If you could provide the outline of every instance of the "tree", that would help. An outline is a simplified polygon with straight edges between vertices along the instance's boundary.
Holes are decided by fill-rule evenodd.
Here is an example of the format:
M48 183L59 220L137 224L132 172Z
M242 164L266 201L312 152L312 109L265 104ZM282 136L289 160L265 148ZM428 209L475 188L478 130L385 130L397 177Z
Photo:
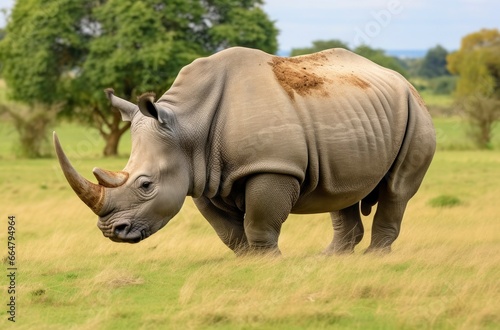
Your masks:
M438 45L433 48L429 49L426 54L422 61L421 65L418 71L419 76L427 78L433 78L442 76L449 75L446 65L447 64L446 59L448 52L444 47Z
M64 40L72 40L72 44L76 45L75 36L64 20L59 21L53 18L58 9L56 5L61 4L61 10L67 10L72 13L76 13L77 8L72 6L70 2L47 2L43 10L32 10L33 1L18 1L10 19L4 35L0 43L0 61L2 65L3 78L8 82L10 98L21 102L8 102L1 105L2 110L9 114L19 135L18 156L31 158L45 156L47 151L44 143L47 139L47 129L54 122L56 114L60 109L60 100L63 94L56 78L68 69L68 54L81 51L72 47L65 47Z
M457 103L461 104L473 127L472 133L475 140L479 147L486 148L490 146L492 135L492 131L495 124L500 118L500 32L496 29L484 29L466 36L462 40L460 49L447 57L448 69L451 73L459 75L456 90Z
M63 115L81 120L98 129L106 142L104 155L116 155L120 137L129 127L129 123L122 123L118 112L112 111L102 91L105 87L113 87L118 95L132 101L143 92L152 91L159 95L166 90L182 67L198 57L209 55L226 47L239 45L256 48L272 53L277 51L277 30L262 9L263 0L216 0L212 1L200 0L62 0L54 1L32 0L18 0L9 19L5 37L0 43L0 59L3 64L3 75L13 93L11 98L31 104L39 103L47 105L64 103Z
M298 48L294 48L291 52L290 56L296 56L314 53L314 52L318 52L324 50L334 48L340 48L349 49L349 48L346 43L340 40L333 39L331 40L317 40L312 42L312 47Z

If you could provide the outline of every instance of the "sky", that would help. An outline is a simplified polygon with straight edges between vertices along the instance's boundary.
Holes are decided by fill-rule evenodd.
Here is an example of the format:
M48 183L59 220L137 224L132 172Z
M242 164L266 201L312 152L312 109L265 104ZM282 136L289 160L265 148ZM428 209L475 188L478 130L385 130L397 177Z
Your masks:
M500 28L500 0L495 0L265 0L264 10L275 23L280 31L278 38L280 50L288 51L294 48L309 47L314 40L340 39L352 47L362 44L387 50L426 50L439 44L451 51L459 49L461 37L484 28ZM0 8L12 8L14 0L0 0ZM5 17L0 13L0 27L5 26Z
M500 0L494 0L267 0L264 9L280 30L279 41L279 48L283 50L310 46L313 40L341 39L351 47L366 44L375 48L405 50L426 50L439 44L450 51L459 49L461 37L484 28L500 28Z

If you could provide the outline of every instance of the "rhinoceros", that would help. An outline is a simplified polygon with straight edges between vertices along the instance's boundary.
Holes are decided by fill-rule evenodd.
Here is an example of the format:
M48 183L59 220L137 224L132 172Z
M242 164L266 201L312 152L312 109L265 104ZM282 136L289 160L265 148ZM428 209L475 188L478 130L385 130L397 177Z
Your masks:
M278 239L282 225L290 213L297 214L330 213L334 232L333 239L324 252L328 254L351 253L364 235L360 212L367 216L377 203L368 251L388 252L399 234L404 211L408 202L417 191L430 164L435 151L435 133L431 118L421 98L411 84L399 74L344 49L332 49L309 55L288 58L273 56L258 50L236 47L196 60L182 69L171 87L155 102L155 94L147 93L139 97L137 105L116 96L111 88L105 91L112 105L120 111L123 120L131 122L132 147L130 157L123 171L115 172L94 168L97 184L90 182L76 172L65 155L55 134L54 143L61 167L69 183L78 196L98 217L98 227L105 236L116 242L136 243L148 237L166 225L180 210L186 197L191 195L196 206L225 244L237 254L256 253L279 254Z

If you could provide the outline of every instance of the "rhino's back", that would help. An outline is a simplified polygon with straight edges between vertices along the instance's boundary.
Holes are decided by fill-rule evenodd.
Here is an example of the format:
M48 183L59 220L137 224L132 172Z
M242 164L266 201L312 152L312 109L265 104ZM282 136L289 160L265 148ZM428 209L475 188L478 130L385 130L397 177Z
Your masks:
M220 164L219 170L215 177L221 178L211 182L219 187L211 190L225 196L230 195L234 182L254 174L269 172L286 174L296 176L301 184L301 197L293 211L301 213L323 212L348 206L366 196L388 171L396 157L404 137L408 113L410 86L399 74L381 67L353 53L340 49L335 49L307 56L292 58L281 58L249 50L235 50L239 55L226 58L226 74L224 95L219 107L212 146Z

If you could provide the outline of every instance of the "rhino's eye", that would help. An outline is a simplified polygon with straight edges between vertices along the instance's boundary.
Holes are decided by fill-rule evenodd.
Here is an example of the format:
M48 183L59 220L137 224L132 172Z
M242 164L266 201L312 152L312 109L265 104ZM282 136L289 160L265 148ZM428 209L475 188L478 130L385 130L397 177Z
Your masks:
M141 188L145 189L149 189L152 183L149 181L145 181L141 184Z

